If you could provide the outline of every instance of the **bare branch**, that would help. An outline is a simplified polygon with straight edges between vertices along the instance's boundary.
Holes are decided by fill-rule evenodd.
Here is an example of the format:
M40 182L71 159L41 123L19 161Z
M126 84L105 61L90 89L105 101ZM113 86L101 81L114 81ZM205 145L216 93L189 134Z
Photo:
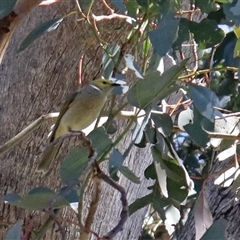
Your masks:
M31 133L44 122L49 119L58 117L59 113L48 113L50 114L43 115L36 120L31 124L19 133L18 134L3 145L0 148L0 155L17 145L20 142L28 135Z

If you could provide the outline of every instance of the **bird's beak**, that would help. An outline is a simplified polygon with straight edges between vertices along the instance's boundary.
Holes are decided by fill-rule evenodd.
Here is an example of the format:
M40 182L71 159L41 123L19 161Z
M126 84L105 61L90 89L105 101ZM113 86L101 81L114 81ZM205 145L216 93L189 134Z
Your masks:
M121 86L121 84L116 83L112 83L112 86Z

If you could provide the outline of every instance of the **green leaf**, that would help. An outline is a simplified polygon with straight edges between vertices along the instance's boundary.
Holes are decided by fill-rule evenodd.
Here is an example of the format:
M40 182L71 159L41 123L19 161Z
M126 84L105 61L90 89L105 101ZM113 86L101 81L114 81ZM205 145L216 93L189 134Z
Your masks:
M129 168L125 166L121 166L119 169L120 172L127 178L134 183L139 184L140 184L139 176L138 178Z
M202 237L200 240L226 240L225 232L226 230L227 225L227 221L224 219L219 219L215 221Z
M223 4L223 11L227 19L231 21L233 25L237 25L237 27L240 23L239 6L239 2L237 1L232 1L228 4Z
M155 145L156 149L160 152L161 152L161 155L163 159L167 159L172 156L172 155L167 142L163 135L157 131L157 134L156 135L157 141Z
M123 13L125 13L127 10L125 6L126 5L124 5L122 0L111 0L111 1L118 9L119 10Z
M22 232L22 220L19 220L9 228L7 232L6 237L5 239L8 240L21 240Z
M110 156L109 163L109 171L111 178L115 180L116 181L120 180L119 179L119 176L118 178L117 173L119 169L122 165L124 161L124 156L120 153L118 149L113 148L112 152Z
M151 164L146 168L144 172L144 176L148 179L152 179L155 180L157 178L154 164L153 163Z
M101 127L99 127L92 131L88 136L92 143L93 149L97 151L98 157L98 159L110 148L112 147L112 142L109 137L107 133L106 132L105 128Z
M152 112L151 115L152 120L154 121L155 125L159 132L163 134L165 136L169 136L172 132L173 127L173 123L171 118L168 114L164 113L160 113Z
M171 90L172 86L184 69L188 59L184 59L180 64L176 65L175 65L166 71L160 76L160 73L157 71L152 72L146 75L145 75L144 79L140 80L135 84L133 86L129 91L128 94L128 100L130 104L139 108L143 109L150 105L154 100L154 99L158 97L158 98L162 96L162 94L166 89ZM174 91L176 90L175 88ZM169 93L171 92L170 90Z
M214 108L215 107L219 107L219 100L216 94L210 89L206 87L195 85L197 84L189 84L188 83L190 96L193 101L193 103L194 105L201 115L208 119L212 122L214 122L216 116L218 116L222 117L222 115L220 111Z
M234 1L230 0L216 0L213 2L224 3L222 4L232 3Z
M4 18L6 16L11 13L17 1L18 0L0 0L0 19Z
M201 12L208 13L209 13L213 11L217 11L218 9L214 0L195 0L195 3L196 7L201 9L203 11Z
M194 110L194 120L192 124L188 124L184 126L185 131L189 134L190 138L194 141L195 144L201 147L205 147L209 141L210 140L207 133L203 130L202 125L203 124L204 126L204 129L209 129L213 128L214 124L207 119L205 119L195 108ZM204 125L203 122L203 120L204 121Z
M153 30L149 33L149 37L155 51L161 56L165 56L170 49L171 49L173 42L177 39L177 35L179 26L179 19L175 18L175 13L171 11L169 11L165 14L164 14L158 22L158 28Z
M83 0L78 0L78 2L82 10L83 9L84 10L88 8L91 3L91 0L85 0L81 1Z
M154 195L153 202L153 206L154 210L156 210L160 216L162 221L165 221L166 219L165 213L165 209L164 209L169 203L170 202L166 199L162 198L162 195L161 197L160 192L157 196L156 194L156 190L154 193L155 193Z
M217 24L214 20L204 19L199 23L188 20L182 17L181 22L184 26L185 26L194 34L194 38L196 42L197 42L200 49L204 49L212 47L218 44L222 41L225 36L225 34L223 30L219 28Z
M119 57L120 51L120 46L118 45L111 44L107 45L107 46L103 56L102 62L103 72L102 74L105 79L109 79L112 75L114 68L115 67Z
M149 124L148 124L145 129L145 135L146 141L147 141L152 144L156 144L157 140L156 135L156 128L152 126Z
M70 151L64 160L60 167L60 176L62 180L65 184L71 184L77 181L80 176L84 171L84 166L85 168L86 164L88 161L89 152L88 148L84 147L78 146L76 147Z
M158 54L159 53L153 52L151 55L148 66L146 74L147 73L149 73L155 71L164 72L164 70L163 57Z
M149 0L136 0L139 5L145 8L149 7Z
M4 201L11 204L12 203L17 201L21 199L21 195L20 197L19 195L14 193L11 193L4 196Z
M148 54L149 54L151 50L151 46L152 46L149 38L146 38L143 43L142 52L144 56L148 56Z
M65 18L56 18L47 21L43 23L38 26L33 30L30 33L23 41L20 46L18 50L18 52L20 52L24 50L30 45L38 38L44 34L44 33L49 32L56 29L63 20Z
M151 149L153 158L159 165L156 165L156 169L159 173L158 175L157 173L159 186L163 195L166 197L170 197L176 201L178 201L178 205L183 202L188 195L188 186L187 177L183 168L181 168L183 167L178 165L177 161L173 160L164 160L162 156L162 154L154 145Z
M63 197L69 202L67 203L72 203L79 202L79 196L78 192L82 189L79 187L76 189L72 189L72 186L66 186L62 188L61 188L59 192L59 195Z
M18 207L23 208L27 210L41 210L47 207L51 207L55 209L64 207L69 205L68 202L50 189L39 187L41 188L36 188L30 191L28 195L23 196L23 197L18 199L15 201L11 201L10 204L11 204Z
M128 0L126 4L127 11L127 15L132 17L135 18L137 17L137 13L139 9L139 5L137 4L136 0Z
M237 40L234 50L234 58L239 57L240 55L240 39L237 39Z
M178 36L176 40L173 44L173 49L176 50L181 50L182 46L183 43L189 41L190 39L190 33L189 29L185 26L184 26L182 22L180 21L178 33Z
M145 137L144 131L146 126L147 125L150 118L151 111L150 113L149 109L147 112L146 110L145 116L141 118L139 118L135 128L133 131L132 138L135 144L139 144L141 142L146 140Z
M156 161L154 161L155 169L157 176L157 178L160 190L162 195L166 198L168 198L167 183L167 177L166 170L163 168L162 167L160 163Z
M134 202L129 205L129 215L133 214L133 213L142 208L152 203L153 201L154 193L151 193L141 198L136 199Z
M178 208L182 202L183 203L188 196L188 190L186 186L182 186L184 185L179 181L176 181L169 178L167 178L167 188L169 196L169 198L173 199L175 204Z

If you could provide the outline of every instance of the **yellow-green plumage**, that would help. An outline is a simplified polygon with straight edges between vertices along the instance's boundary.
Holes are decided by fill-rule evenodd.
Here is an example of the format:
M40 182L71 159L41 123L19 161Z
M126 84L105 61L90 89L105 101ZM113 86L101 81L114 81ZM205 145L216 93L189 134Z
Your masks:
M97 118L107 99L107 97L115 85L116 86L120 85L112 82L113 81L103 79L99 79L92 82L92 83L86 86L70 96L66 101L63 106L61 110L50 137L50 142L52 142L57 138L64 135L69 132L69 129L77 131L81 130L87 127ZM49 169L51 162L56 155L61 145L62 144L58 144L53 147L48 148L44 151L42 159L37 169L38 172L42 172L46 173Z

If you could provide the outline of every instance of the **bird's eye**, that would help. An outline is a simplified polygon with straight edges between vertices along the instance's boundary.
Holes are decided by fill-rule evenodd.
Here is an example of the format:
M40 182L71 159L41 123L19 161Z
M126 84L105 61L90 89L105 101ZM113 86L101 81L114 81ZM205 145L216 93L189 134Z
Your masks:
M107 84L107 82L105 81L103 81L103 84Z

